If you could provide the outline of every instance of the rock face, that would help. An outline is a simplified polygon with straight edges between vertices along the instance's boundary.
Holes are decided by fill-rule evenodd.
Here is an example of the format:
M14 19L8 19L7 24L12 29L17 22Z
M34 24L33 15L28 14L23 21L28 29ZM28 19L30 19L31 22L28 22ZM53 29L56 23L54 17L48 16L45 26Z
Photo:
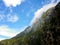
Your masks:
M38 25L37 23L36 26L31 27L31 26L28 27L22 32L13 38L6 40L1 41L0 44L1 45L60 45L60 1L56 6L48 10L44 13L43 14L41 18L42 19L38 21Z
M48 14L49 15L49 18L48 19L46 18L47 21L45 21L45 26L43 26L44 27L43 30L44 30L44 33L43 33L43 41L44 41L44 45L60 45L60 2L55 7L53 10L50 14ZM49 19L49 20L48 20Z

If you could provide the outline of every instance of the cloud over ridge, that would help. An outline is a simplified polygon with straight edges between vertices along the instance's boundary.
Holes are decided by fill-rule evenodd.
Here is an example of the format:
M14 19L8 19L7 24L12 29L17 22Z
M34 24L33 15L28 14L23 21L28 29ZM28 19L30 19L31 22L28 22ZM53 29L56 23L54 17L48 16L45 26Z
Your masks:
M41 8L37 10L34 14L34 16L30 24L30 25L34 25L32 24L36 23L37 19L39 19L42 15L42 14L48 10L50 8L55 6L59 1L60 0L57 0L56 4L54 1L56 0L51 0L51 2L50 3L45 5Z

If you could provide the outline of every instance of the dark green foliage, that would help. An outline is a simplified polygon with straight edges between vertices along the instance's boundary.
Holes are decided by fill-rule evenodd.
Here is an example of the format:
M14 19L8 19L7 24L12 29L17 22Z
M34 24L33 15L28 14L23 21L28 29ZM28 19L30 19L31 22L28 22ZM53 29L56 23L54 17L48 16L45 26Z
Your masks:
M45 22L43 28L44 32L43 35L43 41L44 45L60 45L60 13L59 15L60 9L60 2L50 14L48 14L48 17L50 18L46 18L44 22Z

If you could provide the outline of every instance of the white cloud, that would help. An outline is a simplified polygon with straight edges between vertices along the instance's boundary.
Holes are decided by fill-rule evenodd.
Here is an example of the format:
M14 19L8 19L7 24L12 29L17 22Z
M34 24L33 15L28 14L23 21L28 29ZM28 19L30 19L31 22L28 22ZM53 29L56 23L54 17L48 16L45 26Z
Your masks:
M0 14L0 23L1 21L5 22L9 22L14 23L18 21L19 19L19 17L15 14L16 15L7 14L9 15L4 15Z
M2 21L3 20L5 16L4 15L0 15L0 21Z
M3 1L7 7L14 6L12 7L16 7L16 6L21 4L24 0L3 0Z
M53 7L58 3L57 2L58 2L60 1L57 1L56 3L52 3L56 0L51 0L51 3L45 5L41 8L37 10L34 14L34 16L30 24L33 25L35 22L36 24L37 19L39 19L42 15L42 13L47 11L49 8Z
M11 28L10 29L8 25L1 25L0 28L0 35L3 36L5 36L9 38L8 39L13 37L20 33L20 32L24 31L24 30L27 26L24 27L19 30ZM1 37L0 40L0 41L8 38L3 37Z
M15 36L18 32L17 33L16 29L12 29L10 28L6 25L2 25L1 27L0 25L0 35L8 37L10 37L10 38Z
M14 23L18 21L18 19L19 19L17 15L8 15L7 17L7 21L10 22Z

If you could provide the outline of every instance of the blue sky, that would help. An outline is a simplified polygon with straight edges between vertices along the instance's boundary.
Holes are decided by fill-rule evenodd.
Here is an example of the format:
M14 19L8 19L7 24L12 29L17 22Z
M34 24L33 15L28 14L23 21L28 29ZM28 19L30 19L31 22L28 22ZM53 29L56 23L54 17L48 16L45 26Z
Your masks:
M41 9L43 10L44 6L49 4L55 4L60 0L0 0L0 40L10 38L14 36L20 32L22 31L33 22L35 21L35 19L34 21L35 17L39 17L37 15L38 15L42 12ZM39 14L36 15L36 13L38 13L39 11ZM50 5L50 6L51 6L52 5Z

